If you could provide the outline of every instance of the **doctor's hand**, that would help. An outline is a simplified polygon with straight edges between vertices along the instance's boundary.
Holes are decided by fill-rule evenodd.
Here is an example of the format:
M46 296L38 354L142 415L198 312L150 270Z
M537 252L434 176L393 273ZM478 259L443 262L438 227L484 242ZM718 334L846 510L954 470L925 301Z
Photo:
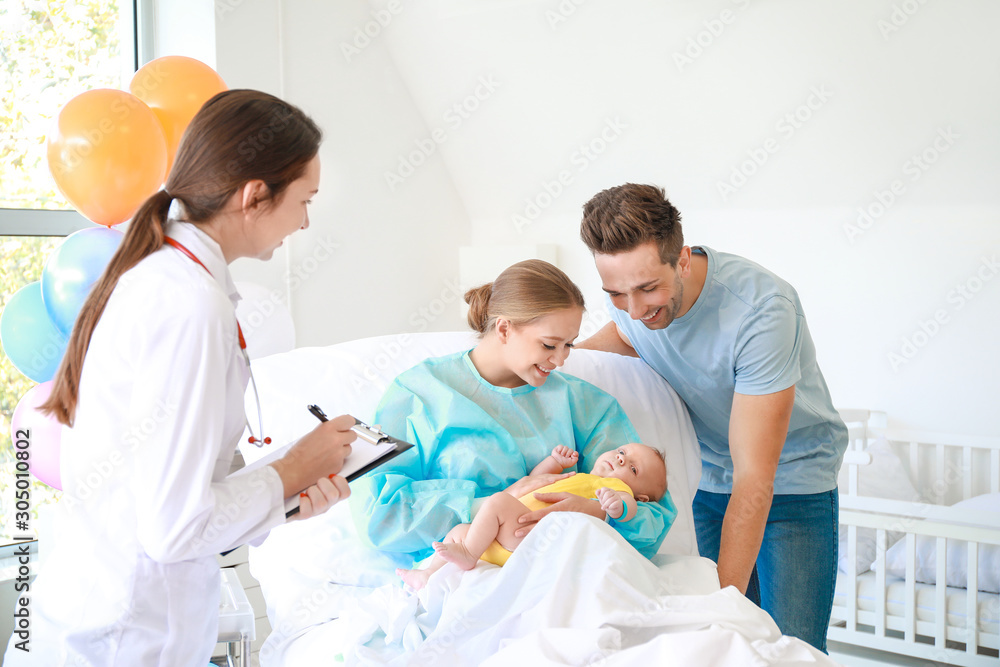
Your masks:
M513 534L517 537L523 537L535 527L539 521L551 512L568 511L585 513L602 520L605 518L605 513L597 500L589 499L567 492L557 493L535 493L534 497L538 500L552 504L547 507L521 515L518 520L519 526Z
M292 517L289 521L305 519L322 514L339 501L347 498L350 494L350 489L346 479L338 475L332 475L328 478L323 478L300 494L300 511Z
M270 464L278 473L282 480L285 498L291 497L303 490L329 481L329 476L341 472L344 460L351 452L351 444L358 435L350 429L356 424L354 418L348 415L343 415L322 423L303 437L288 451L284 457ZM331 490L323 484L322 492Z

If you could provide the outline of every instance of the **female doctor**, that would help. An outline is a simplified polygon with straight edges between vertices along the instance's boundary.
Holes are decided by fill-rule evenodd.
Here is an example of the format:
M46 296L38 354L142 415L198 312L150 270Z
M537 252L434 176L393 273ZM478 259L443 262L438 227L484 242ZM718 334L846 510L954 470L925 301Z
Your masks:
M61 440L61 471L64 489L54 549L31 590L30 653L8 644L6 665L207 665L217 637L220 576L215 554L259 537L285 520L283 500L302 491L300 519L317 515L350 493L345 480L336 475L350 450L352 417L335 418L306 435L283 459L250 473L228 475L236 445L247 424L243 405L250 370L234 308L239 298L227 265L241 256L268 259L286 236L309 225L307 206L318 188L320 129L300 110L272 96L251 90L230 90L214 96L194 117L183 139L164 189L147 199L130 223L124 240L79 315L49 401L43 406L67 426ZM172 202L179 204L180 218L167 219Z

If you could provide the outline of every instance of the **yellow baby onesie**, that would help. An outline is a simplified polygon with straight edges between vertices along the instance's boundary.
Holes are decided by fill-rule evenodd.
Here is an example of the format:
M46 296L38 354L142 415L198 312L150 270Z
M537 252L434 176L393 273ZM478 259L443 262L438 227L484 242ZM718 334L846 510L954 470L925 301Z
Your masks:
M596 490L603 487L610 488L615 491L622 491L634 496L631 490L626 483L616 478L602 477L588 473L578 473L569 477L538 489L520 497L519 501L532 511L544 508L550 504L534 498L534 493L553 493L568 492L589 499L596 499ZM502 547L498 542L494 541L479 559L498 565L503 566L512 552Z

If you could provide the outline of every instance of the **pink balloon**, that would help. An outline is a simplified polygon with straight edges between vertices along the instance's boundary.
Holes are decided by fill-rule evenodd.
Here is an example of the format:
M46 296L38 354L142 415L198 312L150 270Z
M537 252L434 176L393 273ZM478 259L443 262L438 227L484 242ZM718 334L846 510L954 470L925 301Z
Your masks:
M37 411L37 407L46 401L51 393L53 381L47 381L32 387L20 400L15 409L11 419L11 433L13 442L28 440L29 444L28 450L30 453L29 470L36 478L49 486L62 491L60 468L60 448L62 425L54 418Z

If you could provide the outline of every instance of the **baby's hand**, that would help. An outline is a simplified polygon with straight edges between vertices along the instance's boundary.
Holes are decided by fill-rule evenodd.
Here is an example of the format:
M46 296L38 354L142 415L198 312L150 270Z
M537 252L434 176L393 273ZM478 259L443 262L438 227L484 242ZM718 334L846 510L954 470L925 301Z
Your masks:
M571 467L576 464L579 456L577 452L563 445L558 445L552 450L551 457L564 469Z
M602 487L596 490L596 498L600 501L601 509L607 513L612 519L618 519L624 514L625 506L618 492L606 487Z

